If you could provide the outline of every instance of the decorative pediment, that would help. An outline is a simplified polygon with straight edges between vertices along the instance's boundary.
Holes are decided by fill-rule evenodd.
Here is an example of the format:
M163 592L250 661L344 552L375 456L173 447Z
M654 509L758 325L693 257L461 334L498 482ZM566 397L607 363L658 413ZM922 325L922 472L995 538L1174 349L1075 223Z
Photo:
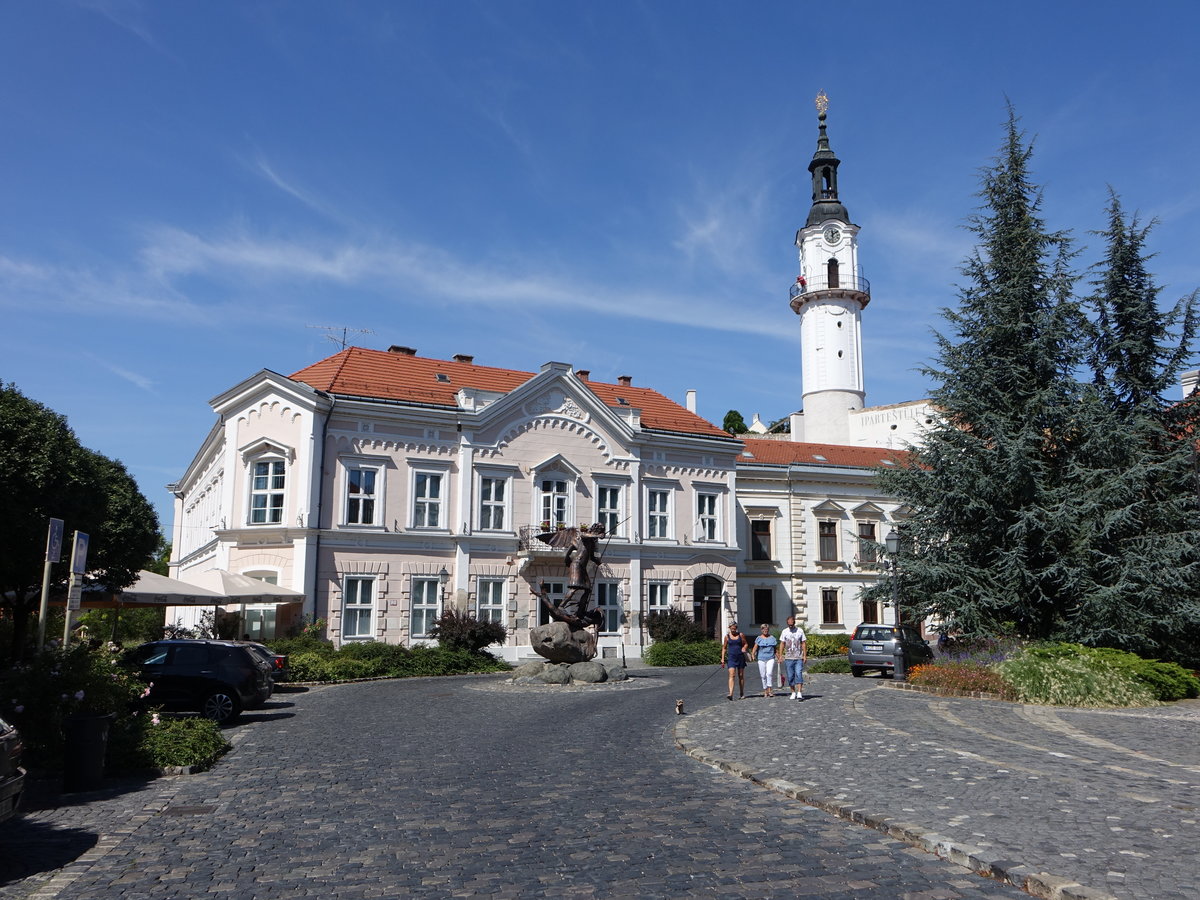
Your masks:
M247 462L253 458L266 455L274 455L281 456L289 462L294 462L296 454L294 448L269 438L261 437L239 448L238 451L243 461Z
M590 418L589 413L578 404L574 398L568 395L566 391L556 387L549 390L527 401L523 405L524 411L531 416L535 416L551 414L564 416L579 421L587 422Z
M580 477L583 473L581 469L573 464L559 452L538 463L528 466L529 473L558 472L566 474L574 478Z
M812 511L817 514L821 515L841 517L845 515L846 511L845 507L833 500L827 500L815 506Z
M881 507L874 503L869 501L858 505L851 510L855 519L878 519L882 520L885 516L885 511Z

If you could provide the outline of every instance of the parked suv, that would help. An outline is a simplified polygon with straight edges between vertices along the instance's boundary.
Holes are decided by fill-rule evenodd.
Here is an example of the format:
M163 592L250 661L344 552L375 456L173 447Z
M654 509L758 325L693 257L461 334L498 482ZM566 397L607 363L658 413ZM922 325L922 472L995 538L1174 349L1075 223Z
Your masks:
M125 664L139 673L140 677L150 685L149 703L177 709L194 710L221 724L236 718L243 709L260 706L270 697L272 689L271 670L266 661L243 645L230 641L208 640L162 640L141 645L126 655Z
M20 766L23 747L22 739L16 729L0 717L0 822L16 814L24 788L25 770Z
M861 677L866 670L877 670L884 676L894 675L895 658L898 649L903 649L905 669L933 659L933 652L928 643L912 625L895 626L874 624L859 624L850 640L849 659L852 676Z

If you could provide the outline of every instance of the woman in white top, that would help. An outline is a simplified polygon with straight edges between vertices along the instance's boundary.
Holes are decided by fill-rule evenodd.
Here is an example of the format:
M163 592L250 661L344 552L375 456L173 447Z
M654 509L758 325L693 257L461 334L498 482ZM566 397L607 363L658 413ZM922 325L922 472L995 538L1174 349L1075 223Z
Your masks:
M755 639L751 658L757 661L763 689L764 697L773 697L773 683L775 675L777 648L778 640L770 632L770 625L765 623L761 625L761 634Z

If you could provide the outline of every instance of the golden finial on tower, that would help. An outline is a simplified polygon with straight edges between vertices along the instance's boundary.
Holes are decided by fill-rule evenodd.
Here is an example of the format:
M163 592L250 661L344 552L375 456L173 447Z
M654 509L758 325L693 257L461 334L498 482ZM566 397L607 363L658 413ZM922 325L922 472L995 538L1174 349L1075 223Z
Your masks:
M829 100L823 88L820 93L816 96L815 101L816 108L820 116L823 117L826 115L829 104Z

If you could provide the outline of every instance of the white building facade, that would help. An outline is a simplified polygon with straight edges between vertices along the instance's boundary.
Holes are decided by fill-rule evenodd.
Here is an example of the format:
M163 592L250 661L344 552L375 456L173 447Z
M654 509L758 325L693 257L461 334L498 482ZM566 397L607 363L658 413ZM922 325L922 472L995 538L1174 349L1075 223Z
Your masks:
M373 640L410 645L429 641L432 622L449 606L504 624L509 638L496 651L512 661L529 655L528 627L547 621L532 590L543 583L553 598L567 590L563 554L536 537L539 533L600 521L608 531L593 598L604 614L599 643L602 658L637 656L648 639L643 621L648 613L677 607L694 615L716 635L735 605L738 556L734 470L741 443L662 395L622 378L615 384L596 383L564 363L547 363L537 374L475 365L471 357L438 360L419 357L406 347L383 352L352 347L288 377L263 370L212 400L219 420L176 485L172 575L182 579L213 567L250 575L303 592L303 605L247 609L247 634L264 639L284 634L304 617L323 619L334 643Z

